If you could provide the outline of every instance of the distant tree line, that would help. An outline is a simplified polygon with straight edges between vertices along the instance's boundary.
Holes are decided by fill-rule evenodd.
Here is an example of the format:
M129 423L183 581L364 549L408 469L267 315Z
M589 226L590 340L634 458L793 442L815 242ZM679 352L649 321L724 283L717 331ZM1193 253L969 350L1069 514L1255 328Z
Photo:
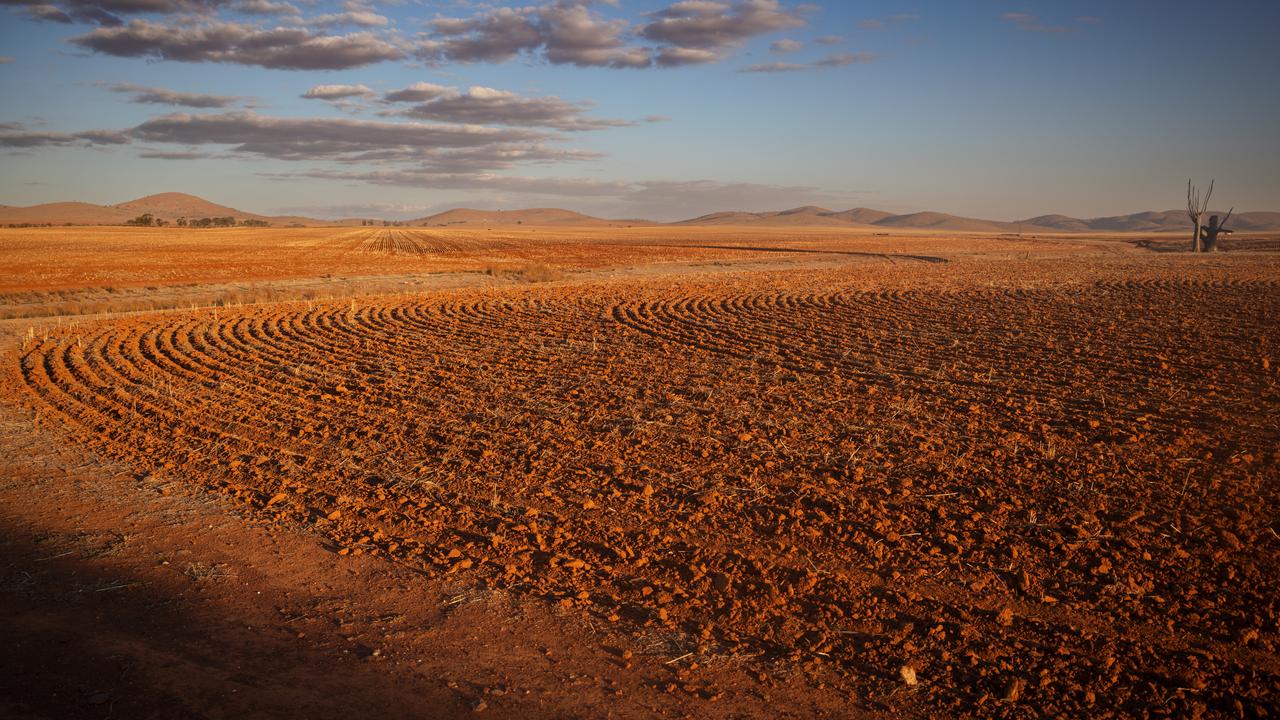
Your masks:
M379 221L375 220L361 219L361 226L376 226L380 224L385 227L397 227L408 226L406 222L385 220Z
M125 222L125 225L151 227L161 227L169 224L165 220L155 217L149 213L145 213Z
M251 218L238 221L233 217L229 216L217 217L192 218L180 217L173 223L179 227L205 228L214 227L267 227L271 224L265 221ZM145 213L127 221L125 225L148 227L163 227L169 225L168 221L156 217L149 213Z

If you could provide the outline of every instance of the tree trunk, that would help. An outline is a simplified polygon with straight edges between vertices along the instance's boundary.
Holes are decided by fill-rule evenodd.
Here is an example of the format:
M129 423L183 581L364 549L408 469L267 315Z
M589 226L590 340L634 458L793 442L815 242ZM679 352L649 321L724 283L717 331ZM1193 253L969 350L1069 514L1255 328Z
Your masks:
M1194 221L1194 234L1193 238L1192 251L1198 253L1202 251L1201 228L1201 221L1198 219Z

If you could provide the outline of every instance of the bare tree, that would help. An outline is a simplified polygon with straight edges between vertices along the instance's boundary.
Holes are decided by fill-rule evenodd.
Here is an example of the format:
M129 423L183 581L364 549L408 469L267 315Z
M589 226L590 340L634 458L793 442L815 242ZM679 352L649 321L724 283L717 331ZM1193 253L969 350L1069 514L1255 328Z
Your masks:
M1191 179L1189 179L1187 189L1187 208L1188 216L1194 226L1192 252L1202 252L1204 248L1202 241L1202 227L1204 215L1207 211L1208 206L1214 187L1214 180L1211 181L1207 191L1202 199L1199 188L1193 187Z
M1213 252L1218 250L1218 237L1221 235L1229 235L1233 232L1225 227L1235 209L1233 207L1227 214L1225 219L1220 223L1217 215L1210 216L1208 225L1202 229L1203 249L1204 252Z
M1194 227L1193 243L1191 248L1193 252L1208 252L1217 250L1217 242L1219 235L1231 234L1232 231L1226 229L1226 224L1234 211L1234 207L1228 212L1225 219L1219 224L1217 215L1210 217L1209 225L1205 226L1203 221L1209 205L1214 188L1214 183L1212 179L1206 191L1202 198L1199 188L1193 186L1189 178L1187 189L1187 213Z

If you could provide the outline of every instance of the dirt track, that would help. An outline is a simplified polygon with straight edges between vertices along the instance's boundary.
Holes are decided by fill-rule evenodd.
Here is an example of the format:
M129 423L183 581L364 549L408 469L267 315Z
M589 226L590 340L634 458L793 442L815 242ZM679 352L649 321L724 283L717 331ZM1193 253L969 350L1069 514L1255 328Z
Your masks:
M609 648L575 660L597 690L627 686L623 715L839 714L1032 716L1264 716L1280 703L1277 506L1280 268L1271 254L1229 255L1195 263L1179 257L939 258L924 254L826 269L576 282L134 316L33 333L12 356L3 382L52 437L66 437L125 470L131 487L209 491L302 557L317 537L326 553L308 557L302 577L317 578L352 563L445 598L502 597L526 617L552 611L556 620L517 623L516 637L561 648ZM505 671L526 692L482 697L498 714L524 715L559 682L492 656L459 664L459 674ZM470 690L436 689L468 713L481 697ZM493 637L493 621L476 617L472 628ZM384 643L390 656L413 635ZM370 580L349 590L372 597Z

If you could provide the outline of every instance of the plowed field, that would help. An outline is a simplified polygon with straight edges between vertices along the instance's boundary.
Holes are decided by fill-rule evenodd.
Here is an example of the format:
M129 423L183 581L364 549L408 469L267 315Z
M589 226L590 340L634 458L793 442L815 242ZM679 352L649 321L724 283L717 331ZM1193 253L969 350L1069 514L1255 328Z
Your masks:
M1280 281L1269 263L1212 268L1126 265L1123 272L1032 270L1011 262L998 269L901 268L875 277L846 270L744 274L713 281L659 281L498 289L199 311L111 320L31 338L9 364L6 389L76 440L143 473L214 488L260 518L310 529L340 555L373 554L424 572L543 600L636 637L662 631L687 652L669 690L712 701L721 691L699 668L728 658L766 679L786 666L805 682L842 688L859 707L924 714L1073 717L1114 715L1260 717L1280 706L1280 470ZM361 241L365 251L420 254L424 236L390 233Z
M489 250L514 247L514 243L508 241L460 237L452 237L442 234L410 229L388 228L379 230L366 230L354 232L350 235L359 238L359 248L366 252L409 255L427 255Z

